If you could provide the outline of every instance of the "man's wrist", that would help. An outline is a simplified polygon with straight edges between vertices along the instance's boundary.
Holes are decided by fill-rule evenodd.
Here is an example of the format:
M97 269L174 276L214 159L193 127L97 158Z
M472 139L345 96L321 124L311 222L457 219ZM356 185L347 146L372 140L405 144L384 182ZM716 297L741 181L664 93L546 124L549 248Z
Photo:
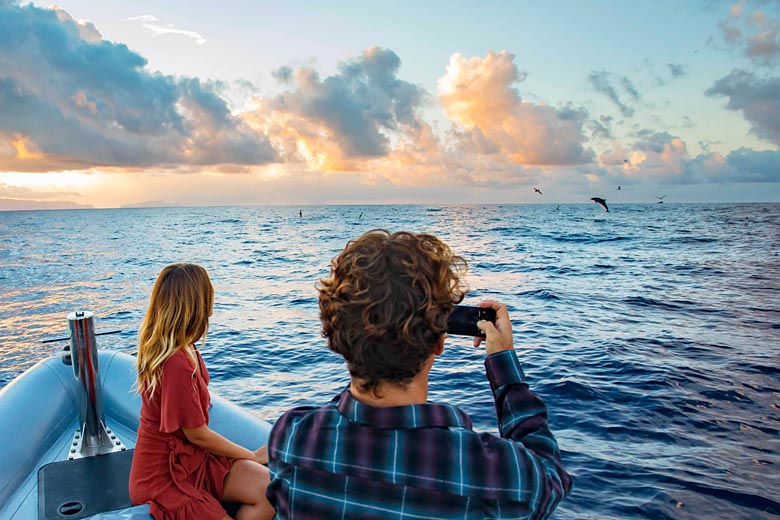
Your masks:
M486 372L492 388L494 390L509 384L525 383L525 376L518 358L514 349L495 352L488 355L485 360Z
M494 349L486 350L486 356L488 356L507 351L514 351L514 347L512 346L508 346L510 347L498 347Z

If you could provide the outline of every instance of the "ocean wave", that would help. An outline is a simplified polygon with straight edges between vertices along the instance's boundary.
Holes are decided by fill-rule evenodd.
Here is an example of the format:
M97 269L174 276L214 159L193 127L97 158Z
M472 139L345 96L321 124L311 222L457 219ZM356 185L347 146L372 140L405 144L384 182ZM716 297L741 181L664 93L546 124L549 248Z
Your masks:
M546 289L538 289L521 292L517 296L523 297L527 296L542 300L549 301L560 300L560 298L551 291Z
M614 242L624 242L633 240L633 237L623 236L605 236L586 234L574 233L576 234L564 235L542 235L542 238L546 238L557 242L572 243L594 244Z

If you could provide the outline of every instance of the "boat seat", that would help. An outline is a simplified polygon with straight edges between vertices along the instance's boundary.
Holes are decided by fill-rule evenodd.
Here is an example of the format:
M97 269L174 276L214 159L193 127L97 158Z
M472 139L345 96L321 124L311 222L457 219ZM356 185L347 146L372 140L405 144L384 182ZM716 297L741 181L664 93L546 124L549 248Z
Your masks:
M129 475L132 463L133 449L101 455L52 463L42 466L38 473L38 500L39 520L74 520L90 517L97 514L131 507L128 488Z
M148 512L148 505L132 507L128 489L129 475L132 463L133 449L97 456L51 463L41 467L38 474L39 506L39 520L75 520L89 518L93 520L141 520L152 519ZM226 502L222 504L230 516L234 516L242 504Z

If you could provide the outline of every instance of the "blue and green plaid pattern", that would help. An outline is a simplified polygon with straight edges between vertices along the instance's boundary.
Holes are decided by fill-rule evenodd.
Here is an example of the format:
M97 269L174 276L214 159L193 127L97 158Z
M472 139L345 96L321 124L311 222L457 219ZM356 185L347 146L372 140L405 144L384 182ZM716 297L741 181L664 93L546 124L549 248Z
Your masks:
M274 425L269 438L269 466L273 478L266 495L277 510L277 518L295 520L324 519L546 519L571 488L571 479L562 466L557 442L548 428L546 407L539 397L530 392L515 351L506 351L488 356L484 364L494 394L501 437L472 431L470 418L456 407L446 404L429 404L381 408L362 404L346 390L323 407L301 407L286 412Z

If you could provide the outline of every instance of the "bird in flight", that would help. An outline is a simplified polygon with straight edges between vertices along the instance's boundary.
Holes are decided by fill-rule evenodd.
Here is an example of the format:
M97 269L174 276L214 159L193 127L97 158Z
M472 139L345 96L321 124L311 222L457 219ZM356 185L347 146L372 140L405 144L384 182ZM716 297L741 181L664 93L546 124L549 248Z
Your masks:
M665 195L661 196L657 196L656 198L659 198L658 203L663 203L663 199L667 196Z
M609 212L609 210L605 199L598 197L592 197L591 200L598 204L599 204L607 211L605 212Z
M534 191L539 194L542 195L542 192L536 187L534 187Z

